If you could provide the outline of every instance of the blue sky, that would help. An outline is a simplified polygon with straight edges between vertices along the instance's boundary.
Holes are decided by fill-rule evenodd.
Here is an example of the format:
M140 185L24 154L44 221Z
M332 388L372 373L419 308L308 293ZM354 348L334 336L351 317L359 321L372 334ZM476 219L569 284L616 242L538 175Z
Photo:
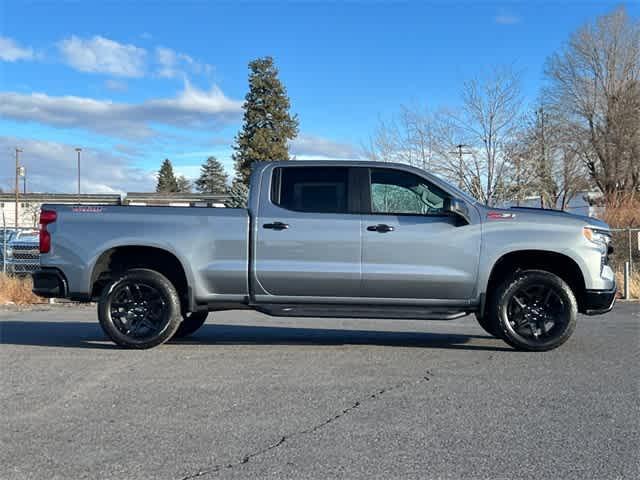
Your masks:
M231 144L241 122L240 106L247 88L247 63L256 56L273 55L292 101L292 111L299 115L301 136L290 148L300 158L355 158L380 119L388 118L403 104L456 106L462 82L494 66L509 65L521 72L525 98L533 102L542 83L545 59L560 47L578 26L614 8L618 3L602 1L526 2L259 2L174 2L152 1L19 2L0 0L0 156L0 186L7 188L11 184L13 147L20 146L33 190L72 190L76 144L84 147L84 191L141 190L153 188L153 173L165 156L172 160L178 171L193 177L208 155L217 155L231 172ZM640 3L626 3L630 15L640 15Z

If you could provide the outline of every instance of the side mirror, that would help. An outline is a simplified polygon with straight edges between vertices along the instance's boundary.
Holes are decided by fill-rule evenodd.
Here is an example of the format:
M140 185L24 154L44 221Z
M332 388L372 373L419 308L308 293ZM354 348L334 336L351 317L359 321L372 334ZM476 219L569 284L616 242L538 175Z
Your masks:
M470 223L470 219L468 207L464 201L457 198L445 198L443 204L443 211L460 217L466 221L466 223Z

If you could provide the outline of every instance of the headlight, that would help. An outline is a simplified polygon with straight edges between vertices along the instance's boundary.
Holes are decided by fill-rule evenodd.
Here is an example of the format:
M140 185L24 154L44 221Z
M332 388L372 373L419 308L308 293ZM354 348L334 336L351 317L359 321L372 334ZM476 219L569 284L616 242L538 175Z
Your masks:
M608 231L600 230L594 228L588 227L583 227L583 234L586 239L600 246L602 250L602 254L605 255L609 253L611 240L611 236Z
M610 232L588 227L584 227L583 232L584 236L589 240L595 243L603 244L607 245L611 242L611 237Z
M6 253L7 257L12 257L13 255L13 249L11 247L7 247L6 249Z

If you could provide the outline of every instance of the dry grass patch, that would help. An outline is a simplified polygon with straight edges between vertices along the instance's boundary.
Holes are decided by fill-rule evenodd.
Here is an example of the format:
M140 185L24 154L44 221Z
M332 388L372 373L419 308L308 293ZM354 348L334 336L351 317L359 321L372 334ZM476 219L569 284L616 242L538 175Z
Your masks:
M640 299L640 272L633 272L630 277L630 292L631 298ZM618 291L621 296L624 294L624 276L622 272L617 272L616 275L617 279Z
M14 277L5 275L0 272L0 305L12 304L23 305L38 303L45 303L44 299L32 293L32 282L31 277Z
M619 228L640 227L640 195L633 193L621 194L613 194L605 204L605 210L603 220L609 224L613 228Z

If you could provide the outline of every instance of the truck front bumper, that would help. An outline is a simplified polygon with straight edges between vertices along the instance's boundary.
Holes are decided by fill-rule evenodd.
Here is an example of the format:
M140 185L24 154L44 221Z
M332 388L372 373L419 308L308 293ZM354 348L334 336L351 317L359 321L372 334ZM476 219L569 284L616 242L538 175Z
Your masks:
M597 315L606 313L612 310L615 303L617 289L615 285L612 290L585 290L582 306L582 310L585 315Z
M6 272L10 275L27 275L32 273L39 268L39 260L26 260L8 259L5 261L6 267Z
M33 285L32 291L36 295L47 298L66 298L68 295L68 290L66 278L64 276L58 269L52 268L44 268L34 272L32 275Z

